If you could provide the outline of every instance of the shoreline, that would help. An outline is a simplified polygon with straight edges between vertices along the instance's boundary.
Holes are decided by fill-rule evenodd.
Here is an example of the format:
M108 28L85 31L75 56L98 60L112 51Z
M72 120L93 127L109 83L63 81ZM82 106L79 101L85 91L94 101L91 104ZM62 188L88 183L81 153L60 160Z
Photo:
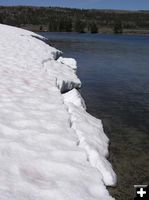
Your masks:
M84 34L99 35L97 34L101 35L99 34L103 35L101 34L109 35L113 35L117 36L115 35L128 36L126 35L130 36L128 35L133 36L149 36L149 30L134 30L136 29L128 30L130 31L124 29L123 33L119 34L116 34L112 32L112 30L105 32L107 31L100 31L97 33L86 32L80 33L72 31L70 32L56 32L59 33L66 33L70 34L73 33L71 34L76 33L84 35L82 34ZM44 30L34 29L22 26L23 27L19 27L25 30L32 31L30 32L35 32L39 33L42 32L49 33L47 32L53 33L55 32L51 32L47 30Z

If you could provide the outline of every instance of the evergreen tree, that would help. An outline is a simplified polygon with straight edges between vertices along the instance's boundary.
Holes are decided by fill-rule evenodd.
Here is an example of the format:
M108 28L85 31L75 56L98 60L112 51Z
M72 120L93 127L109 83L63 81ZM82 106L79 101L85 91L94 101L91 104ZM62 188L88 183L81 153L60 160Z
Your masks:
M98 28L96 24L96 23L93 22L90 26L90 29L91 33L98 33Z
M84 33L85 24L80 20L78 18L75 22L75 27L74 28L76 32L80 33Z
M59 31L59 25L56 19L55 18L51 18L49 21L49 25L48 29L49 27L49 32L55 32Z
M123 22L119 21L115 23L114 26L114 33L117 34L122 34L123 32L122 23Z
M0 23L3 24L3 16L0 16Z
M41 24L40 26L40 31L44 30L43 29L43 26Z
M71 32L72 30L72 20L71 19L67 19L65 23L66 23L66 32Z
M69 19L65 18L63 19L59 19L59 31L62 32L71 32L72 30L72 21Z

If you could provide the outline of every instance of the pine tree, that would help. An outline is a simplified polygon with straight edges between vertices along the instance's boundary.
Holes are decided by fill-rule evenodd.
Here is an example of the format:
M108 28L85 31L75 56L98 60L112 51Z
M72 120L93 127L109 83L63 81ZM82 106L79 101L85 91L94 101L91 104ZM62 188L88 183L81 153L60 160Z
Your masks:
M75 27L74 28L76 32L80 33L84 33L85 24L80 20L78 18L75 22Z
M59 31L62 32L71 32L72 30L72 21L69 19L65 18L63 19L59 19Z
M122 34L123 33L122 22L121 21L117 21L116 23L115 21L114 28L114 33L117 34Z
M98 33L98 28L95 22L94 22L90 25L90 29L91 33Z
M54 32L59 31L59 26L56 19L52 17L49 21L49 30L50 32Z

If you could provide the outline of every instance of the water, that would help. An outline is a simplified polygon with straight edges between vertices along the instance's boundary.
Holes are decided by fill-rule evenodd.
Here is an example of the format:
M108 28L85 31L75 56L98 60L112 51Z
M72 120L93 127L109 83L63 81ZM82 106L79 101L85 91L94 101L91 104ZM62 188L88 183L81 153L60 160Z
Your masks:
M89 112L95 116L102 119L105 131L111 141L110 148L110 157L109 159L118 177L118 184L116 188L108 188L111 194L118 200L133 200L133 185L138 184L149 184L149 103L149 36L131 36L88 34L78 34L74 33L70 34L66 33L43 33L41 34L47 37L52 45L63 51L65 57L74 57L78 62L78 75L82 82L82 86L81 93L85 100Z

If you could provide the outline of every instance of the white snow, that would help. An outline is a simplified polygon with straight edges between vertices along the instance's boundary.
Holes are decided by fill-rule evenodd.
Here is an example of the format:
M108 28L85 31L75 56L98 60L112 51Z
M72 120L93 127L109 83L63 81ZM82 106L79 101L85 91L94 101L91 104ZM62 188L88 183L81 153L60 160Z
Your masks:
M71 68L64 64L60 63L59 62L54 60L49 60L51 61L46 62L43 67L44 67L51 78L53 78L53 82L57 84L56 85L60 90L62 93L65 92L66 92L74 88L79 88L81 87L81 83L79 79L77 77L72 68ZM52 68L51 66L52 64Z
M64 58L60 56L58 59L58 63L59 62L66 65L75 70L77 69L77 63L75 59L71 58Z
M75 88L80 88L81 84L74 71L76 65L74 60L64 59L57 59L61 54L61 52L41 41L42 37L34 33L24 30L4 25L0 25L0 199L5 200L104 200L110 200L114 199L109 195L105 185L115 185L116 181L116 176L109 162L105 158L108 154L108 139L104 133L101 121L93 117L86 112L84 102L79 93Z
M85 110L86 110L86 106L84 100L81 96L79 92L79 91L74 88L75 89L73 89L68 92L64 94L63 95L64 101L66 105L69 105L69 103L72 103L80 109L81 108Z
M110 163L104 158L108 156L108 143L109 141L107 137L104 133L103 128L101 121L101 120L95 118L86 112L85 109L79 109L81 108L85 108L84 103L84 102L76 90L77 89L73 89L73 90L64 95L64 101L67 106L68 106L68 110L70 114L72 123L72 126L76 133L79 139L79 146L86 150L87 156L89 161L93 167L97 168L100 172L105 185L114 185L116 180L116 177Z

